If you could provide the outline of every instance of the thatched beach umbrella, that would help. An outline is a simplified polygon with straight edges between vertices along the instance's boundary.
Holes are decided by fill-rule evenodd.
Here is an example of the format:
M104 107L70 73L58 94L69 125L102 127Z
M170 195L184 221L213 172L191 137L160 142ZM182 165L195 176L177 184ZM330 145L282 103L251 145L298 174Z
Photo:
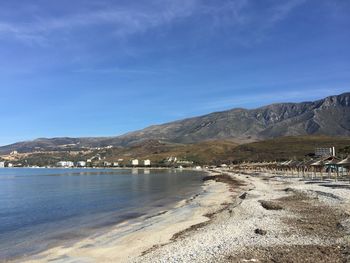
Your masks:
M302 173L303 178L305 175L305 170L304 169L306 161L301 161L298 165L298 174L300 170Z
M291 170L291 173L293 176L294 172L293 174L294 169L297 169L300 163L300 162L295 160L291 160L288 164L289 169Z
M323 177L322 170L322 169L324 165L324 161L323 160L319 160L315 162L310 165L314 168L315 176L316 178L317 176L317 170L320 170L321 177Z
M296 161L294 164L296 171L297 169L298 177L299 177L302 172L302 176L304 176L303 168L305 161Z
M325 165L328 169L329 178L331 176L331 172L333 172L330 170L335 169L336 171L336 178L338 175L338 168L339 164L338 166L339 159L334 156L330 157L332 158L328 158L328 159L325 163Z
M347 158L339 162L338 161L338 165L340 165L346 167L350 167L350 154Z
M267 167L269 171L270 172L274 174L276 174L277 170L277 165L279 164L275 161L273 162L269 162L267 165Z
M290 170L291 174L292 176L293 174L293 169L295 169L299 163L298 161L294 160L288 160L290 161L286 161L280 164L280 165L285 171L287 175Z
M307 176L309 176L308 174L309 170L310 172L311 164L315 162L314 160L306 160L302 162L298 165L301 167L302 171L303 178L305 176L305 172Z
M350 164L350 154L347 158L337 163L339 166L343 167L342 171L342 175L343 173L344 168L347 168L349 172Z
M279 166L282 172L287 172L288 170L288 165L290 161L287 161L280 163Z

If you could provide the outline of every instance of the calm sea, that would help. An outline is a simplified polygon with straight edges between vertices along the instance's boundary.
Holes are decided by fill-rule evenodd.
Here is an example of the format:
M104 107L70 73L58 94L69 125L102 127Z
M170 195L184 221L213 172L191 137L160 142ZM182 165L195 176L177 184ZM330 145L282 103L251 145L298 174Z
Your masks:
M79 239L95 233L99 230L118 223L162 210L175 203L196 193L201 185L202 174L198 172L163 170L108 170L86 169L0 169L0 261L7 259L37 252L60 243Z

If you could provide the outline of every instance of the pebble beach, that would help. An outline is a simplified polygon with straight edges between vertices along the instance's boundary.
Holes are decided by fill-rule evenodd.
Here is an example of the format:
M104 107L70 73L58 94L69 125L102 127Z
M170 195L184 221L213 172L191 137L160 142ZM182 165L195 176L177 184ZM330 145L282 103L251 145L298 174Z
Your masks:
M137 227L133 226L132 230L118 226L107 234L83 240L69 247L59 247L53 248L27 260L27 262L174 262L350 262L350 188L348 182L321 181L308 181L301 178L278 176L270 174L238 174L226 171L212 171L205 179L202 191L188 200L181 201L174 208L139 222ZM122 229L126 235L120 235Z

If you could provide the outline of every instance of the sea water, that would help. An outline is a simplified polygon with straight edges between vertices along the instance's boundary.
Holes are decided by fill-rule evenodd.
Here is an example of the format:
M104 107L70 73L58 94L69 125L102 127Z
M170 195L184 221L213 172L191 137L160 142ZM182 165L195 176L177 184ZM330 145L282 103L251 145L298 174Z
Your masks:
M198 172L171 170L121 169L37 169L10 168L12 169L0 169L0 261L32 254L56 245L71 242L92 235L100 229L125 221L159 211L198 192L201 185L202 173Z

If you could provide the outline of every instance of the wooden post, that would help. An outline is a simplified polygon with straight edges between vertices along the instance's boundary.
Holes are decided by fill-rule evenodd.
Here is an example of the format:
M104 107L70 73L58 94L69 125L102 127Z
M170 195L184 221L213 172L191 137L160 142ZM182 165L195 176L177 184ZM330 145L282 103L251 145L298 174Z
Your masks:
M338 180L339 172L339 167L340 166L336 165L336 180L335 178L336 182Z

